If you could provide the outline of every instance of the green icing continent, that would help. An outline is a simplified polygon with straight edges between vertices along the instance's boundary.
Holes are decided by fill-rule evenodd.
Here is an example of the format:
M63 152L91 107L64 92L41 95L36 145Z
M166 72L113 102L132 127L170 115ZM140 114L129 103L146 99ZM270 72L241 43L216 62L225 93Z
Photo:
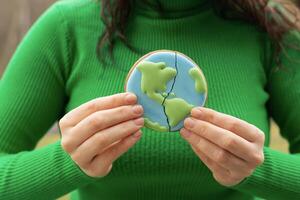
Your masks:
M189 104L184 100L180 98L174 98L172 99L166 99L164 103L165 107L165 111L169 121L169 125L172 127L175 126L184 118L191 112L191 110L194 106L190 104Z
M162 126L158 123L157 122L153 122L149 119L148 118L144 118L145 126L153 129L154 130L163 132L167 132L168 130L168 128L164 126Z
M166 64L163 62L156 63L145 61L137 65L137 69L142 73L141 85L141 89L147 96L155 101L160 104L162 104L165 97L161 94L158 92L165 92L166 90L168 81L169 81L176 76L176 70L170 67L166 67Z
M202 93L206 92L206 85L204 79L203 79L201 74L199 70L195 67L194 67L189 70L189 74L193 79L195 82L195 89L198 93Z

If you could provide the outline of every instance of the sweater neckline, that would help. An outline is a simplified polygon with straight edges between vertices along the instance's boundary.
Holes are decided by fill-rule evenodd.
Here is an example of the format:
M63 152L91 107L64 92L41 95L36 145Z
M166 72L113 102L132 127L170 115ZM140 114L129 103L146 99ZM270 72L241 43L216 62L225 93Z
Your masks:
M133 0L133 8L135 13L144 15L145 16L153 18L181 18L191 16L197 14L212 7L212 0Z

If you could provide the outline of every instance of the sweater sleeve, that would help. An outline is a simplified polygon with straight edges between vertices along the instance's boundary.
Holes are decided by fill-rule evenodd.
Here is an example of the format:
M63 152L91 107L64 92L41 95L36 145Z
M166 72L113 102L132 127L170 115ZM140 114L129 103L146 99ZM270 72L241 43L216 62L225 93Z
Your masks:
M67 23L61 14L60 8L58 2L47 10L36 22L21 42L9 63L0 83L0 199L51 199L56 198L73 190L96 180L97 179L85 175L69 156L61 147L60 141L37 150L33 150L39 139L43 136L53 123L63 115L67 96L65 93L65 84L70 66L70 47L71 42L67 27Z
M289 141L290 154L280 152L266 147L264 148L265 160L263 164L256 169L252 175L236 186L233 187L240 191L264 198L269 199L300 199L300 145L300 61L300 31L293 30L285 34L283 38L283 42L293 46L293 48L288 47L288 45L284 45L285 49L281 52L279 56L282 66L276 69L274 60L270 65L270 70L267 87L270 97L267 105L269 113L274 119L280 128L281 135Z

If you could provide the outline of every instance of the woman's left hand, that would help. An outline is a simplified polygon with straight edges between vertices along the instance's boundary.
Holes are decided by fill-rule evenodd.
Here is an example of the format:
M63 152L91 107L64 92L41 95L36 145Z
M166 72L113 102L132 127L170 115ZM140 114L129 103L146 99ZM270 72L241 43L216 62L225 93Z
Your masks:
M247 177L251 175L257 166L263 163L264 159L263 147L264 145L264 133L259 128L240 119L206 108L200 107L192 108L191 116L184 121L184 127L180 131L182 137L189 142L193 150L206 166L211 170L216 181L225 186L232 186L237 184Z

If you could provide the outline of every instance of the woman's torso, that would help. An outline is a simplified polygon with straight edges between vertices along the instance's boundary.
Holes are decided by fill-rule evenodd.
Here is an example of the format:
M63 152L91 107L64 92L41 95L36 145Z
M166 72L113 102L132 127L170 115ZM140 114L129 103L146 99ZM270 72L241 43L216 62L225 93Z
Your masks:
M124 91L124 81L129 70L136 60L145 53L159 49L177 50L191 57L202 69L208 83L208 98L206 106L219 111L238 117L255 125L266 133L266 145L269 145L269 120L265 106L268 96L264 89L266 79L264 50L265 46L265 33L259 32L254 26L238 21L227 21L216 16L211 8L200 9L199 12L170 19L154 18L142 12L133 15L129 23L127 34L130 43L135 47L142 50L138 53L132 52L120 42L116 42L114 53L115 63L108 63L104 64L99 62L95 51L98 39L103 27L99 19L100 8L99 3L94 3L88 0L77 0L72 3L62 3L60 8L65 10L65 17L69 24L70 40L71 63L66 84L66 91L69 97L66 108L66 112L91 99ZM73 199L90 199L184 199L251 199L251 197L223 187L215 182L210 172L194 153L190 147L180 136L177 132L168 133L164 132L156 132L149 129L143 128L143 135L140 141L131 149L116 161L110 174L95 183L79 189L72 194Z

